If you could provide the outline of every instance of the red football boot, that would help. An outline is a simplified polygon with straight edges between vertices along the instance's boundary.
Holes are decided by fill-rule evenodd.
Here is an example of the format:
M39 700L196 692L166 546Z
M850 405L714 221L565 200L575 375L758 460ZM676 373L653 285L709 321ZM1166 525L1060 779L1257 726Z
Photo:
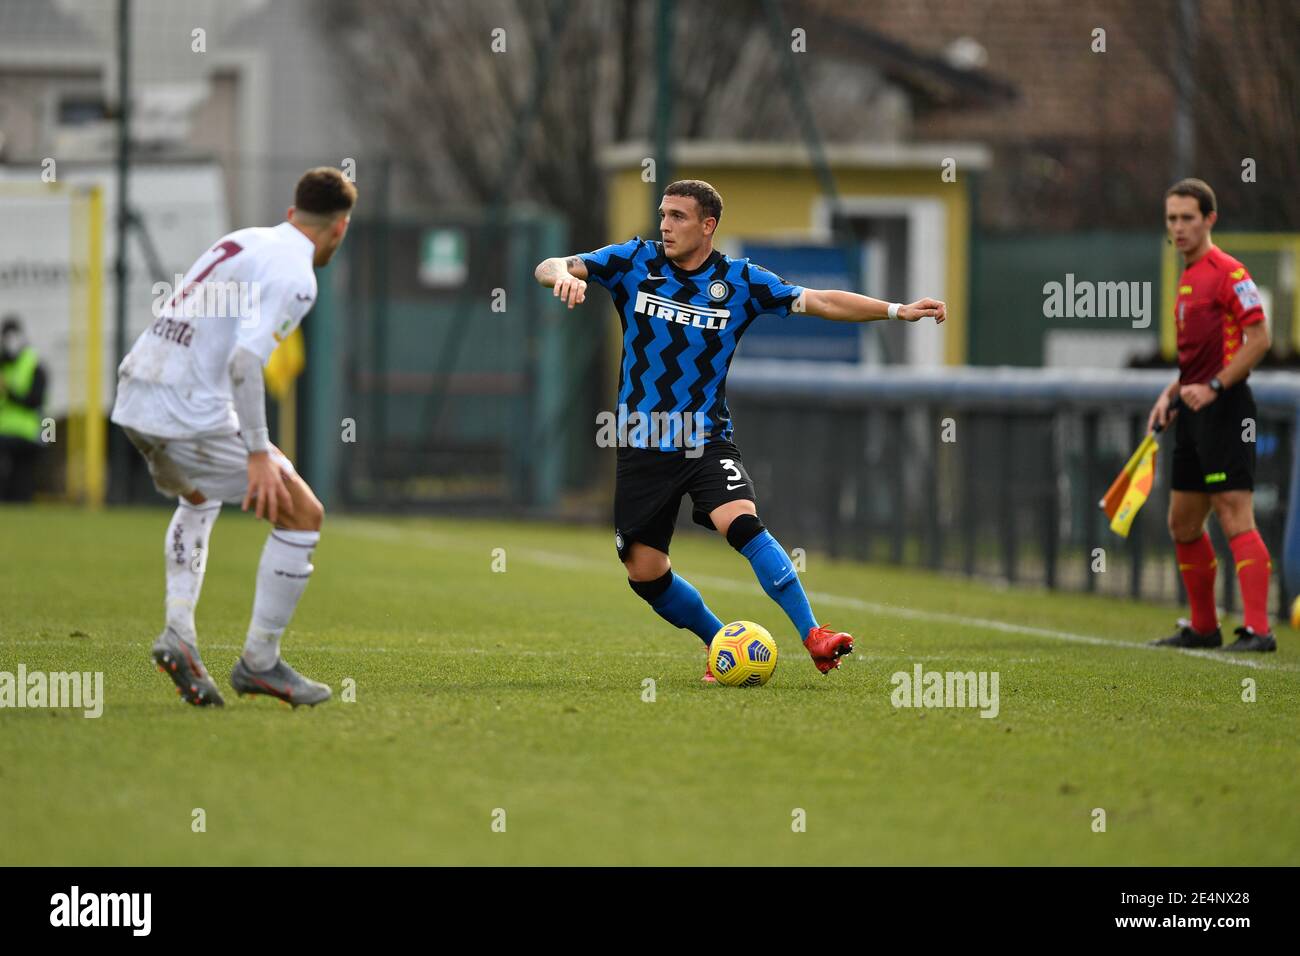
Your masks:
M839 657L853 652L853 637L845 632L836 632L830 627L822 626L811 629L804 641L805 646L812 657L814 664L823 675L840 666Z
M711 670L709 653L706 648L706 669L701 681L706 684L711 683L717 683L716 679Z

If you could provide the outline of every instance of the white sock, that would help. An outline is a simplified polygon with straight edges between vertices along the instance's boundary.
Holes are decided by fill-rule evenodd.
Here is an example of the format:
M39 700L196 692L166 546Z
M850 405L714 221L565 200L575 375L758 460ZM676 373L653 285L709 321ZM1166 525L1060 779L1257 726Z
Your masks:
M259 564L252 618L243 651L243 661L253 671L265 671L278 663L280 639L306 587L313 568L310 559L320 536L319 531L295 531L276 528L268 536Z
M195 623L195 607L199 598L205 571L211 531L220 512L222 502L206 502L201 505L193 505L183 499L178 499L178 506L167 529L165 543L166 592L165 599L166 623L184 640L194 646L197 642Z

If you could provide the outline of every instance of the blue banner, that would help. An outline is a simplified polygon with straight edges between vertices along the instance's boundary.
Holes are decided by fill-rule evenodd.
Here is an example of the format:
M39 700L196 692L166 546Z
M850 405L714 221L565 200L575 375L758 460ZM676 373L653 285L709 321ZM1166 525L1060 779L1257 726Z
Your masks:
M793 315L787 318L763 315L745 331L741 354L748 358L775 358L848 362L858 362L861 358L861 326L856 323L835 322L803 315ZM755 243L745 242L741 254L791 283L810 288L855 290L854 273L849 255L860 255L858 248L849 251L837 246Z

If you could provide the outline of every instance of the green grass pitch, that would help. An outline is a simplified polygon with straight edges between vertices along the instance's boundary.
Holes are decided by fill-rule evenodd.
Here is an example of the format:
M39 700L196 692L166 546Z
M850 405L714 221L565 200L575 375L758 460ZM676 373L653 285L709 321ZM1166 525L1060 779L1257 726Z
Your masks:
M1280 626L1281 652L1241 662L1133 646L1171 628L1172 609L1106 599L1006 589L909 570L839 563L811 553L804 578L820 620L855 634L858 652L828 678L816 673L780 610L760 592L747 565L717 536L680 531L672 557L723 620L756 619L776 635L782 656L769 686L747 690L700 686L704 651L695 637L664 624L627 587L608 531L552 525L328 517L313 579L283 645L287 661L335 687L336 699L314 710L230 695L224 710L185 707L147 656L161 622L164 510L0 509L7 564L0 578L0 670L104 671L106 705L99 720L68 710L0 710L0 864L1296 864L1300 819L1293 806L1300 719L1300 660L1295 633ZM198 621L204 659L224 689L247 623L264 526L228 506L216 527ZM904 709L891 706L891 675L921 663L926 670L999 672L1000 713L991 720L970 709ZM356 702L338 699L344 678L356 680ZM1257 700L1243 702L1243 678L1255 680ZM206 832L192 832L195 808L205 811ZM1094 808L1105 810L1106 832L1094 832ZM643 701L644 679L655 679L655 701ZM496 548L504 550L505 572L492 570ZM496 810L504 810L505 832L492 828ZM805 812L805 832L793 828L797 808Z

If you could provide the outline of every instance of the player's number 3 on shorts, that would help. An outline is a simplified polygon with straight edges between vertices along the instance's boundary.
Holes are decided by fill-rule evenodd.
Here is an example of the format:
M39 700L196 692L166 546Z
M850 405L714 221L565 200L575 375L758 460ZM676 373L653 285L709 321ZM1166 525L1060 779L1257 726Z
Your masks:
M719 463L728 472L727 479L730 482L743 482L744 478L733 459L720 459Z

